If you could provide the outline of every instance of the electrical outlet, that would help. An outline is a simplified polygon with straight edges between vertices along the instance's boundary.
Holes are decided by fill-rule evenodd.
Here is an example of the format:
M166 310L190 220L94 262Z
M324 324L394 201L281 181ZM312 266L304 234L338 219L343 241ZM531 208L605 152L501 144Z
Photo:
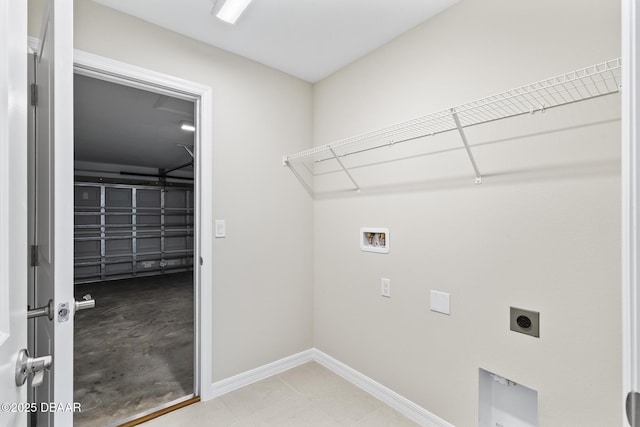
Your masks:
M384 297L390 298L391 296L391 288L390 279L385 278L381 278L381 295Z
M540 335L540 313L533 311L514 307L510 307L510 330L513 331L533 336L538 338Z

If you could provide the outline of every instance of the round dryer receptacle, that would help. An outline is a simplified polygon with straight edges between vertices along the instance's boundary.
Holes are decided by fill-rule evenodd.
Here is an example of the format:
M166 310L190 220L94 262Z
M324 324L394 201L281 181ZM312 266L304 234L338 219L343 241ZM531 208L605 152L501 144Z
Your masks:
M526 329L530 328L532 324L532 323L529 317L522 315L517 317L516 322L521 328Z

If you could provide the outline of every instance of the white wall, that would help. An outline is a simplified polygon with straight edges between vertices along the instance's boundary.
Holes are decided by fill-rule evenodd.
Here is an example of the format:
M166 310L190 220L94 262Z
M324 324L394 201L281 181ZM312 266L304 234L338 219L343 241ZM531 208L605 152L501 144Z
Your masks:
M217 381L312 347L312 268L311 264L312 206L305 192L281 165L282 153L310 148L311 142L311 85L277 71L93 3L89 0L75 0L74 48L213 87L213 138L213 158L204 161L213 171L213 194L214 216L227 221L227 239L204 239L205 244L213 245L214 280L202 286L213 286L213 339L212 381ZM37 37L42 3L34 0L30 2L30 35Z
M478 368L484 368L538 391L540 427L621 425L620 241L619 94L601 99L467 130L485 182L474 186L472 168L461 149L424 158L420 171L407 185L398 184L392 175L372 176L384 168L355 171L364 189L360 195L333 194L314 200L314 339L316 347L392 389L457 426L478 425ZM616 0L560 1L466 0L333 75L314 86L314 145L324 144L619 56L620 52L619 4ZM509 331L509 305L541 312L541 337L537 339ZM360 252L357 233L361 226L390 227L391 251L388 255ZM430 288L451 293L450 317L428 311ZM462 147L456 135L433 137L434 150ZM380 277L391 278L392 299L380 297ZM395 185L385 188L386 179Z

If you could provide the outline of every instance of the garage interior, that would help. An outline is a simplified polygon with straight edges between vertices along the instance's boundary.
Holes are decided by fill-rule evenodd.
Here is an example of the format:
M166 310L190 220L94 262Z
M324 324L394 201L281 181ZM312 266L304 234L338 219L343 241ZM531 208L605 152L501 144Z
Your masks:
M75 414L74 425L83 426L116 424L192 396L194 388L194 301L193 272L194 222L194 104L190 101L76 74L74 78L75 159L74 210L74 279L76 300L95 299L95 308L78 312L75 319L74 348L74 399L82 404L83 411Z

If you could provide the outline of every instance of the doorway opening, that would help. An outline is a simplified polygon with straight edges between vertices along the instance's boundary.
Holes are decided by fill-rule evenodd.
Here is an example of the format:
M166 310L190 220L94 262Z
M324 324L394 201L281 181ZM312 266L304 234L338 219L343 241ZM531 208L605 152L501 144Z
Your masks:
M29 352L36 356L51 354L56 361L51 372L44 376L44 384L28 388L28 401L37 404L58 401L73 402L73 332L73 328L61 329L54 342L52 332L54 324L75 324L76 307L83 304L83 292L74 295L73 270L74 227L73 137L55 140L56 152L68 162L60 160L61 182L48 197L41 200L34 196L41 187L45 193L53 188L51 179L47 179L51 163L49 151L53 146L50 139L36 137L41 127L48 128L46 108L49 104L46 87L39 86L48 82L47 75L32 76L31 104L37 106L29 112L29 240L33 254L35 248L40 257L31 259L32 271L29 275L28 307L40 313L40 308L50 307L54 290L63 309L55 311L56 316L37 315L29 322L28 341ZM209 240L203 241L202 237L212 235L212 223L202 218L212 218L212 173L210 166L212 155L211 139L212 89L207 86L84 52L75 49L73 56L74 74L154 93L157 101L174 98L192 103L195 131L191 134L193 170L193 243L192 264L193 284L192 317L194 333L191 337L193 341L192 370L193 383L190 395L148 410L116 422L139 423L140 416L149 419L198 400L211 398L212 357L211 307L212 303L212 248ZM65 230L64 236L57 236L56 241L69 243L55 245L63 277L70 279L53 281L53 275L38 280L34 271L50 272L40 266L42 256L39 244L43 242L48 249L46 261L53 255L48 243L52 240L52 225ZM33 412L29 418L29 425L48 426L55 420L70 425L72 413L55 412ZM53 196L57 201L68 200L55 222L50 214L39 227L36 204L44 209L51 204ZM36 56L31 55L29 62L35 65L42 54L38 39L29 39L30 48ZM149 184L151 176L132 176L121 186ZM163 185L167 190L177 188L186 181L165 176ZM106 184L113 185L117 182L94 176L90 179L100 181L78 181L86 184ZM152 169L147 175L179 175L178 171ZM42 242L36 237L36 229L50 230L41 236ZM118 169L111 178L125 179ZM151 150L140 157L152 157L155 153ZM161 102L155 107L172 108ZM158 317L162 317L162 307L158 306ZM129 369L125 375L139 375ZM36 111L39 107L41 113L36 120ZM81 192L78 197L84 201L84 196ZM190 153L181 145L183 152Z
M194 184L196 107L193 100L78 74L74 74L74 291L76 301L95 300L95 308L76 312L74 332L74 400L82 405L82 411L74 414L74 426L117 425L192 398L196 392L195 353L195 285L193 271L196 234Z

